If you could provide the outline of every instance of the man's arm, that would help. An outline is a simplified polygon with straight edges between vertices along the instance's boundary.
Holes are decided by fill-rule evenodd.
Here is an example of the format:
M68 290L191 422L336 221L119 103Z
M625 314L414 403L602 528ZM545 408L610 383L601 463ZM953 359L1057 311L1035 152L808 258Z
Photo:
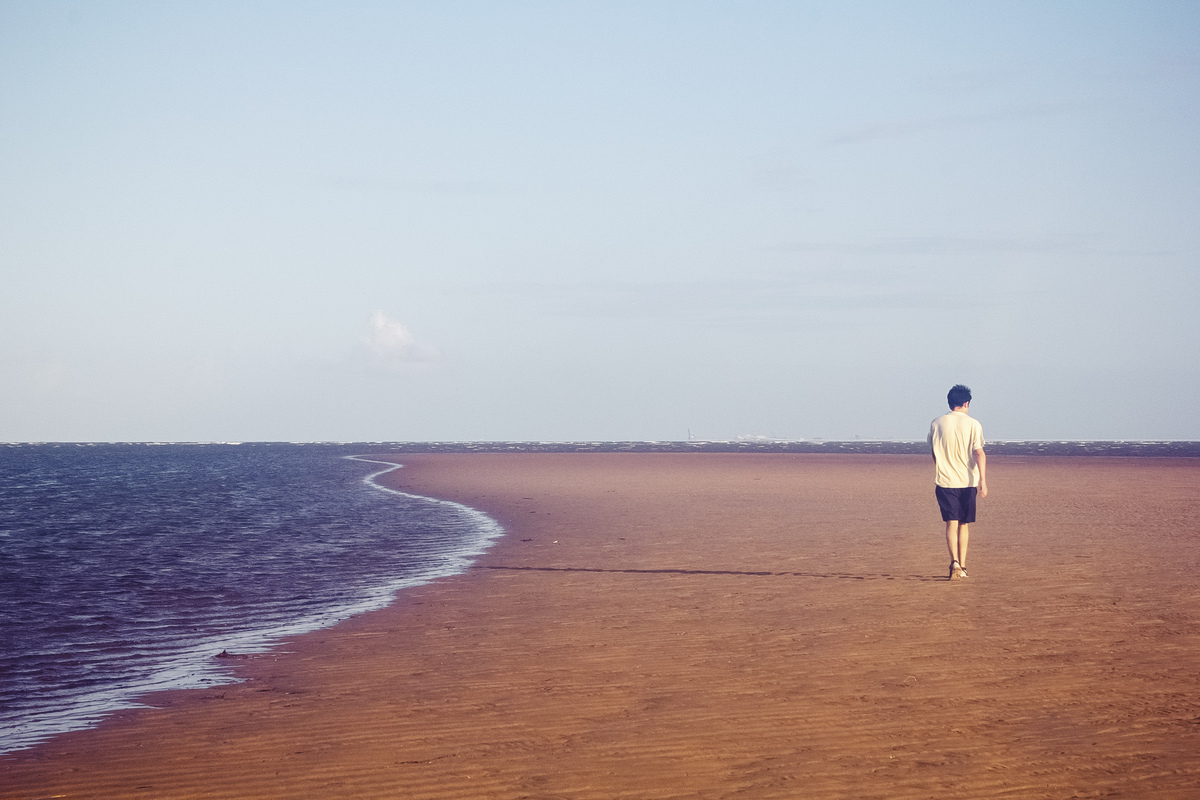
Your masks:
M986 481L986 454L982 448L974 449L974 455L979 468L980 481L978 495L981 498L986 497L988 493Z

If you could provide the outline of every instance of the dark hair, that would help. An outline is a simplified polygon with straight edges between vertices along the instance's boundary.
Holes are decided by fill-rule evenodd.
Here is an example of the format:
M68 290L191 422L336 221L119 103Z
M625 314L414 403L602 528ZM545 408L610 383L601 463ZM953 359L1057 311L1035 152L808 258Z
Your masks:
M947 400L950 408L952 409L960 407L971 401L972 397L970 389L966 386L961 384L957 384L950 389L947 396Z

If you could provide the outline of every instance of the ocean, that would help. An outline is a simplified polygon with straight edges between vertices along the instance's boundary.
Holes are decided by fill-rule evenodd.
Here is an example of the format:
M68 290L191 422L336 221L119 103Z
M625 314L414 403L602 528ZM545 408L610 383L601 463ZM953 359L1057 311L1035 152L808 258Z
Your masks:
M0 444L0 753L22 749L60 732L91 726L110 711L135 706L140 695L157 690L205 687L233 680L217 654L261 652L284 639L388 604L396 591L462 571L502 533L498 524L479 512L457 504L403 494L379 486L372 478L396 467L368 460L371 446L311 444Z

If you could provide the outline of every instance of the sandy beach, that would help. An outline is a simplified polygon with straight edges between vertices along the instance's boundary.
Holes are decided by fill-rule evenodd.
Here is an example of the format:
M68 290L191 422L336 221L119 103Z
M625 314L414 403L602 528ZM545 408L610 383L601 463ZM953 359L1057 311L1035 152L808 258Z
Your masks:
M0 758L0 798L309 798L929 798L949 791L963 798L1198 797L1200 786L1200 459L999 457L988 460L990 496L981 502L964 581L951 583L928 457L863 455L540 453L394 456L406 466L382 479L405 491L462 502L496 517L509 533L468 572L406 592L390 607L293 640L270 653L236 659L240 685L150 696L151 708L119 713L95 730L62 735L36 748Z

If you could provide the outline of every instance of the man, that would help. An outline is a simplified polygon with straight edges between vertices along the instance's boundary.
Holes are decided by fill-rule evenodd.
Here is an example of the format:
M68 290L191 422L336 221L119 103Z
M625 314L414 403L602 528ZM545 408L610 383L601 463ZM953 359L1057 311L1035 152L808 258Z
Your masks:
M935 492L946 528L946 541L951 559L949 580L968 578L965 566L969 537L969 524L975 522L976 500L987 496L986 461L982 428L979 422L969 416L971 393L968 387L958 384L949 391L947 398L951 411L931 422L928 439L935 465Z

